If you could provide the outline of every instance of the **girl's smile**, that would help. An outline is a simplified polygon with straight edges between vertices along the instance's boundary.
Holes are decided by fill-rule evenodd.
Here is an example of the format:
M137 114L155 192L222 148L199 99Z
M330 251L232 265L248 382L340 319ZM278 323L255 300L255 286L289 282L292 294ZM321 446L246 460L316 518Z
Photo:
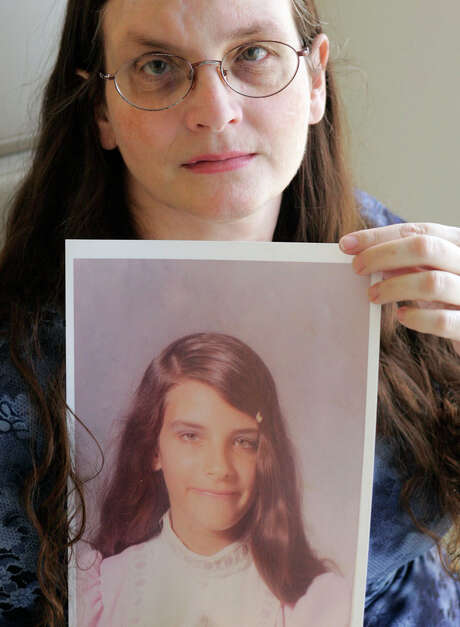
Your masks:
M232 491L217 491L207 490L195 488L191 488L191 490L198 493L199 494L214 497L228 497L233 497L238 495L238 492Z

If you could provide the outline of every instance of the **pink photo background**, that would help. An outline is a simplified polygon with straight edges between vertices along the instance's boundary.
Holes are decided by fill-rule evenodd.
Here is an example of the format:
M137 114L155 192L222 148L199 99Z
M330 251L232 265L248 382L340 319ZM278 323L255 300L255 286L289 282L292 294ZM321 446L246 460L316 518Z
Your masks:
M89 532L97 526L98 504L113 462L114 439L146 366L167 344L183 335L203 331L224 332L243 340L261 356L274 376L285 420L295 447L304 489L303 501L307 535L319 556L334 560L351 585L354 572L361 482L365 413L369 312L367 297L368 280L356 277L348 264L280 262L82 259L74 261L75 355L75 412L93 432L105 453L105 467L87 486ZM83 475L90 476L100 465L100 455L95 444L82 428L76 426L77 463Z

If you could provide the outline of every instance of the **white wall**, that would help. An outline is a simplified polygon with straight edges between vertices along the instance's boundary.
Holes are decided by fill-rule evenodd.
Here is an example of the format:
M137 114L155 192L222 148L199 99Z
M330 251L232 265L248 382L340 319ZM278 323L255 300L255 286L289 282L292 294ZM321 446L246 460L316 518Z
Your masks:
M35 127L42 85L56 53L59 26L61 22L65 0L2 0L0 6L0 83L1 87L0 108L0 155L14 152L26 144Z
M43 84L56 54L60 27L66 0L1 0L0 5L0 213L15 186L20 180L28 161L28 155L25 151L30 147L36 125Z
M460 225L460 203L458 189L460 174L460 4L459 0L442 0L436 4L427 0L317 0L322 17L326 21L325 30L333 39L335 56L338 46L344 49L339 56L347 56L359 69L347 72L341 69L341 83L351 126L353 159L358 185L376 196L405 218L412 220L427 220Z

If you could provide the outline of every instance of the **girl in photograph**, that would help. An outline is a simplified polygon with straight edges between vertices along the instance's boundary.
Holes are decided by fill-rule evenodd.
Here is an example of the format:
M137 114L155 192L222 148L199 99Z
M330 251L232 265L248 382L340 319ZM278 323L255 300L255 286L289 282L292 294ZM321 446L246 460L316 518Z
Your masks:
M84 558L90 569L79 571L78 624L82 627L137 625L171 627L217 626L285 627L310 625L344 627L348 624L350 600L345 581L315 556L305 536L292 446L285 429L273 378L261 358L242 341L224 334L202 333L182 337L168 346L147 368L122 431L113 477L102 504L99 531L93 545L97 551Z
M460 543L460 229L436 224L405 224L376 200L354 189L343 141L341 108L327 39L314 0L68 0L58 56L46 87L32 165L12 203L0 261L0 446L3 482L0 512L0 615L4 625L66 625L67 547L80 537L84 528L73 528L66 505L69 481L82 496L82 484L72 465L65 417L64 388L64 242L66 238L283 241L339 243L343 251L355 257L349 269L362 275L382 271L383 279L368 292L371 302L383 304L377 440L364 624L368 627L454 627L460 623L460 588L456 567Z

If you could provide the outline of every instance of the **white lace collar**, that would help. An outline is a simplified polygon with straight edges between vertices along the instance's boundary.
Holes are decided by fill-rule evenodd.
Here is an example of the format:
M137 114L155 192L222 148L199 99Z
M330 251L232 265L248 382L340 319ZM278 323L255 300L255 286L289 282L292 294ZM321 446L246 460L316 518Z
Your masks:
M164 514L162 521L162 530L160 536L161 540L165 541L177 556L187 563L190 566L200 571L204 574L208 574L213 577L226 577L249 567L252 561L249 548L247 543L243 541L239 541L231 544L215 554L210 556L205 556L197 554L188 549L177 536L171 527L170 520L169 511Z

